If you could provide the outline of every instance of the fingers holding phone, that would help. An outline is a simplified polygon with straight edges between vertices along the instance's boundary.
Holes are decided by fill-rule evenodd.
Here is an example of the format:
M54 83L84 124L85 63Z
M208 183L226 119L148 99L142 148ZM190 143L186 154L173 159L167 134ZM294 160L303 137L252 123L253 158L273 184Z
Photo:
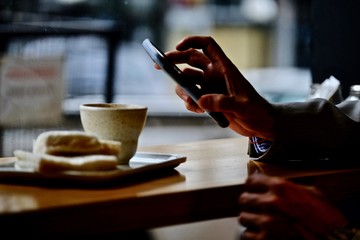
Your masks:
M149 40L145 39L143 42L143 46L153 61L157 64L156 68L160 68L166 72L178 85L176 93L184 100L188 109L197 112L203 112L205 111L198 107L196 103L203 95L208 93L214 87L210 87L209 82L206 76L208 71L211 70L211 62L205 55L198 51L193 49L183 52L176 51L170 52L166 55L162 52ZM207 112L219 126L224 128L229 126L230 123L223 113L219 112L214 113L212 112ZM188 63L189 65L199 69L186 68L183 72L174 64L178 63ZM207 76L212 76L215 74L210 74Z

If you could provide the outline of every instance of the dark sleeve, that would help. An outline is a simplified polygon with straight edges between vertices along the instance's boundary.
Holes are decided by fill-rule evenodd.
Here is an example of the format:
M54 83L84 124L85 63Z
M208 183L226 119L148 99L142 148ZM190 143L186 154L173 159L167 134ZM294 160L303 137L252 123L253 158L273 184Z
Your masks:
M349 92L350 85L359 84L359 70L360 40L360 1L356 0L317 0L311 2L312 7L311 22L312 35L311 54L311 69L313 82L317 83L321 83L332 75L341 82L343 97L346 98Z
M259 160L266 161L298 160L311 159L340 159L347 160L347 158L356 159L359 155L357 151L360 145L360 101L347 102L337 105L335 105L324 99L315 99L310 101L295 103L274 104L277 125L276 126L276 134L274 142L270 148Z

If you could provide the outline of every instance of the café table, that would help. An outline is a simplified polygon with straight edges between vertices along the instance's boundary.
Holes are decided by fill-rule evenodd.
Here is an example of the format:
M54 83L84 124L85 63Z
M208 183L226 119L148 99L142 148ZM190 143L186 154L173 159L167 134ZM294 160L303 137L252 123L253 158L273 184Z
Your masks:
M354 181L358 184L360 167L347 167L310 168L304 167L295 169L287 166L272 166L249 159L247 152L248 142L246 137L238 137L153 146L139 147L138 152L145 152L178 154L186 157L186 161L174 168L121 182L114 182L114 184L85 187L70 184L62 185L17 183L0 181L0 225L2 234L24 232L28 233L39 231L46 236L67 235L78 233L93 234L141 230L186 223L237 216L238 212L237 200L239 195L243 190L245 180L250 173L262 171L263 173L285 177L306 184L317 184L324 187L330 182L337 182L331 190L347 194L352 191L354 186L349 183L349 189L345 191L343 183Z

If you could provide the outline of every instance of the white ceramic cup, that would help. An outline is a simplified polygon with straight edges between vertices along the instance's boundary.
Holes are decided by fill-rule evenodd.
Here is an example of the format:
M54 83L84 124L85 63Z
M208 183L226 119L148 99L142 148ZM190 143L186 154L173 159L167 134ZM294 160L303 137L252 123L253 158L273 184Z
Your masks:
M107 103L91 103L80 105L80 114L81 122L85 132L95 134L99 139L121 141L121 152L119 158L119 164L128 164L130 159L133 157L136 152L138 144L138 140L146 121L147 113L147 107L138 105L129 104Z

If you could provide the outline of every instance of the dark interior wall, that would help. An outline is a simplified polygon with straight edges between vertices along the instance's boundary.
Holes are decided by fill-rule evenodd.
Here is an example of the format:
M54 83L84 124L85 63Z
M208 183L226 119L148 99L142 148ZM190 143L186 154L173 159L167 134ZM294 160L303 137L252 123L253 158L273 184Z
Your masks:
M311 5L312 43L312 49L311 65L313 81L319 83L323 81L332 75L340 81L342 86L343 98L348 95L350 86L356 84L360 84L359 70L360 44L360 1L356 0L312 0Z

